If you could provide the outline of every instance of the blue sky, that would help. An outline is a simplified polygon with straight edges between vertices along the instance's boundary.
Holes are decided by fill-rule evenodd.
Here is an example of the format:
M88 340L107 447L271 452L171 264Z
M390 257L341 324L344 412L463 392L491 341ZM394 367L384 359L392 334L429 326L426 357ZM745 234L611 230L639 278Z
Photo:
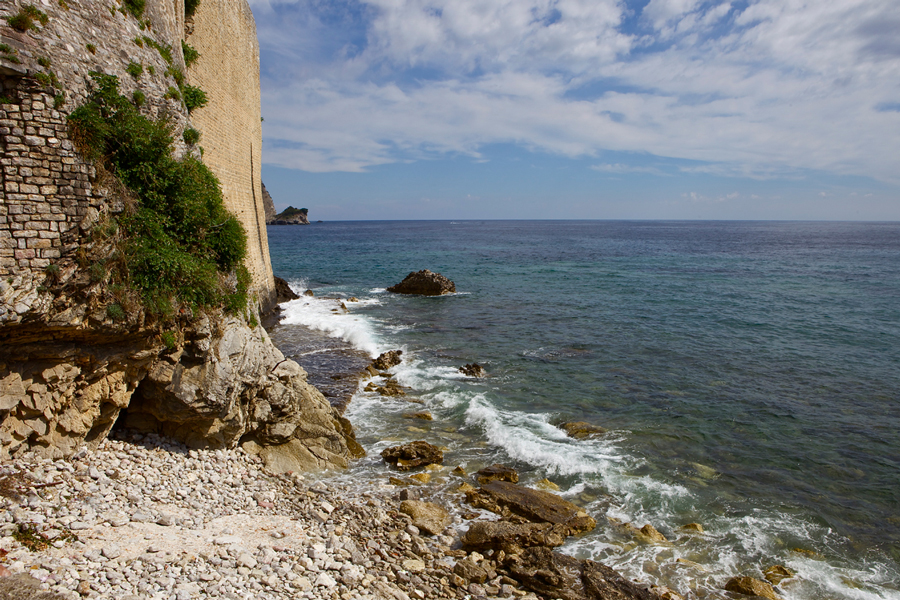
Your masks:
M900 220L900 4L893 0L748 0L742 1L646 0L251 0L260 38L264 151L263 178L278 207L309 207L311 219L612 218L708 219L831 219Z

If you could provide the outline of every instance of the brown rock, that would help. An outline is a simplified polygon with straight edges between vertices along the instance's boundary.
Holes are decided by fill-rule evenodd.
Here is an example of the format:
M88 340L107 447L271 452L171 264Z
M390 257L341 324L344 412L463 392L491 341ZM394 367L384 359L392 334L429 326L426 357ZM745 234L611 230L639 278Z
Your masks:
M303 295L309 297L314 297L315 295L313 291L309 289L308 289L304 291Z
M690 523L680 527L680 529L687 532L702 533L704 532L702 525L698 523Z
M668 542L668 539L650 524L646 524L639 530L641 534L653 542Z
M0 578L0 600L63 600L67 597L50 591L41 590L41 582L30 575L25 573L15 574Z
M750 577L732 577L726 584L724 590L752 596L756 596L766 598L770 600L780 600L769 583Z
M516 515L533 522L544 522L565 525L567 536L591 530L596 526L596 521L582 509L552 493L528 488L504 481L495 481L484 485L479 489L466 493L467 501L474 506L486 509L506 517Z
M298 299L299 297L290 287L287 281L279 277L275 276L274 278L275 282L276 302L279 303L286 302L292 300Z
M560 491L560 487L555 483L546 478L535 483L536 488L548 491Z
M483 468L476 473L476 479L479 483L484 484L494 481L505 481L513 483L518 483L518 473L512 468L499 464L495 464L488 467Z
M782 580L795 577L795 572L788 568L781 565L774 565L764 570L765 578L773 585L778 585Z
M402 356L402 350L393 350L391 351L385 352L378 356L372 363L373 368L379 371L383 371L391 368L394 366L399 365L402 361L401 354Z
M457 562L452 572L469 582L480 584L484 583L488 577L487 571L474 563L468 559L464 559Z
M428 484L431 480L431 474L423 472L422 473L418 473L410 475L410 479L415 480L423 484Z
M407 471L416 467L432 464L439 464L443 462L443 452L438 448L424 441L415 441L405 445L388 448L382 451L381 455L386 462L395 466L402 471Z
M569 422L561 424L560 427L566 432L568 436L577 439L584 439L607 432L606 429L583 421L579 421L577 422Z
M502 521L479 521L472 524L460 540L466 549L485 550L489 549L502 550L507 554L519 554L525 548L535 546L543 546L556 547L561 545L566 541L565 526L546 523L528 523L518 524Z
M403 418L410 419L416 419L429 421L433 421L433 416L428 412L419 412L415 413L408 413L402 414Z
M472 485L464 481L457 489L456 491L460 493L466 494L476 490Z
M452 474L462 477L465 477L467 474L464 468L460 465L459 465L453 469Z
M441 295L451 293L455 293L456 289L454 283L439 273L435 273L428 270L422 270L418 272L412 272L400 283L387 288L387 291L394 293L433 296Z
M486 372L482 366L476 363L470 363L472 364L467 364L461 367L459 367L458 371L463 374L470 377L481 378L486 376Z
M409 515L412 519L412 524L421 530L432 535L439 535L450 524L451 520L448 512L439 505L429 502L425 502L413 500L404 500L399 507L400 512Z

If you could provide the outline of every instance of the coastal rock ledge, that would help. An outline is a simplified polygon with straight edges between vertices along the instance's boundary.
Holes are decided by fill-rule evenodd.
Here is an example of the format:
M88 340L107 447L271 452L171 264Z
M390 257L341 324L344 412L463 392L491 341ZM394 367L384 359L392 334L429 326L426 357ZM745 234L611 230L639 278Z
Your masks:
M425 269L417 272L412 272L400 283L386 289L390 292L402 294L415 295L437 296L456 292L456 287L453 281L438 273Z

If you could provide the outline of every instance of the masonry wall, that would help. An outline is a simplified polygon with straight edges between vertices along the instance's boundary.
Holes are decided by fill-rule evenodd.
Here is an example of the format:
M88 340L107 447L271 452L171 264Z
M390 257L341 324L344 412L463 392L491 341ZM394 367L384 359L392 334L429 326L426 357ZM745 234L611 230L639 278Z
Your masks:
M264 308L274 302L274 281L270 262L260 172L262 139L260 102L259 49L254 18L246 0L203 0L187 28L187 42L199 51L201 57L188 71L189 82L204 89L209 99L208 108L196 109L191 116L194 125L201 133L201 144L204 149L203 159L221 181L226 206L242 221L248 236L248 258L246 263L252 274Z

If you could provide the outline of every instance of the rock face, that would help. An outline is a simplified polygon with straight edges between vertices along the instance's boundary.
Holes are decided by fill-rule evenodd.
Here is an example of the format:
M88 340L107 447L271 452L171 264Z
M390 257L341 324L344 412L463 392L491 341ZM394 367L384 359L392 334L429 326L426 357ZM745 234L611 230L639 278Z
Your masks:
M280 303L300 298L289 286L288 282L281 278L276 276L274 279L275 280L276 302Z
M391 351L385 352L380 355L373 361L372 366L376 371L383 371L398 365L403 361L401 357L403 351L399 350L393 350Z
M274 203L273 198L267 190L265 185L261 182L262 198L266 224L270 224L275 220L277 212Z
M596 526L596 521L580 508L553 493L528 488L504 481L494 481L466 494L467 501L474 506L487 509L504 517L518 516L529 521L564 525L567 536L591 530Z
M416 272L412 272L400 283L386 289L394 293L405 294L435 296L452 293L456 292L455 284L450 280L439 273L435 273L428 270L423 270Z
M477 521L472 524L467 532L462 536L461 541L466 548L478 550L502 550L507 554L520 554L525 548L539 546L556 547L562 545L566 540L565 526L546 523L527 523L519 524L502 521Z
M393 465L400 471L407 471L414 468L431 464L441 464L443 461L443 452L438 448L424 441L415 441L405 445L388 448L382 451L381 455L386 462Z
M298 209L291 206L289 207L274 217L270 224L279 225L306 225L310 224L308 217L308 208L302 208Z

